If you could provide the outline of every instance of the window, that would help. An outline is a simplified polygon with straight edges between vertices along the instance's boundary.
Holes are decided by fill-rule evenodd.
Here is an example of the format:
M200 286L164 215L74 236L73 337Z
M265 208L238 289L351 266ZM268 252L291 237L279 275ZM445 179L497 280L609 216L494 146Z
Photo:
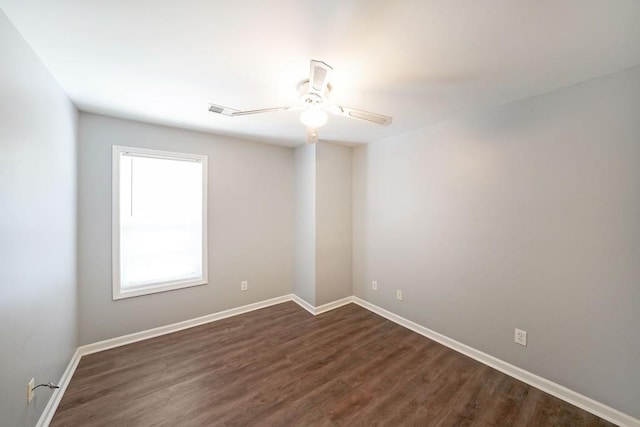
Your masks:
M193 286L207 284L207 231L206 227L207 207L207 156L126 147L113 146L113 203L112 207L113 281L113 300Z

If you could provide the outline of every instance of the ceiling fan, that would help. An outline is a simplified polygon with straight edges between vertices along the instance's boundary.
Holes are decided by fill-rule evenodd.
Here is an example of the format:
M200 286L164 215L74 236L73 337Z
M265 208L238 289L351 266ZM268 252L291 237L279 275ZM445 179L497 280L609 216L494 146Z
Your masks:
M211 103L208 111L233 117L280 111L295 110L303 110L300 116L301 122L307 126L307 142L311 144L318 142L318 129L326 123L328 118L327 112L332 114L366 121L386 126L392 123L392 117L370 112L344 107L330 102L328 97L332 88L329 82L333 68L322 61L311 60L309 78L302 81L298 84L299 100L297 104L289 106L242 111Z

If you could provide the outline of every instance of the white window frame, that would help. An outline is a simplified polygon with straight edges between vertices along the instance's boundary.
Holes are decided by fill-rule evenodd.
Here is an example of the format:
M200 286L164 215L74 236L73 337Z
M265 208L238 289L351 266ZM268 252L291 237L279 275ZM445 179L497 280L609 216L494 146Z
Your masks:
M120 146L113 145L112 150L112 282L113 300L116 300L184 288L208 284L207 244L208 240L207 223L207 193L208 171L207 167L208 157L203 155L156 150L143 148ZM120 162L122 152L147 157L165 158L201 162L202 168L202 277L195 279L172 281L152 284L129 290L122 290L121 285L120 259Z

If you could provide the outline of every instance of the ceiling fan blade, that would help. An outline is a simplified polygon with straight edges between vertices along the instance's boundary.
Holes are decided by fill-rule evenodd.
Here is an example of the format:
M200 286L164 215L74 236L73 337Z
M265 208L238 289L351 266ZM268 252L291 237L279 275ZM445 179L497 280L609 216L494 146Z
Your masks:
M236 112L239 110L229 108L224 106L210 103L209 106L208 111L229 116L230 116L234 115L232 114Z
M307 130L307 143L310 144L314 144L318 142L318 128L308 127Z
M339 108L335 108L328 110L334 114L366 121L371 122L385 126L391 125L392 121L392 117L380 114L349 108L348 107L336 106Z
M281 111L285 111L294 109L298 109L298 107L288 106L284 107L278 107L262 109L250 110L241 111L237 111L232 114L232 116L240 116L256 114L272 112Z
M251 110L246 110L242 111L230 108L215 104L210 104L209 111L212 112L225 115L234 117L236 116L240 116L256 114L272 112L280 111L293 110L299 109L301 107L295 106L278 107L261 109Z
M322 96L328 87L329 81L333 68L327 64L321 61L315 60L311 60L310 68L309 89L309 93L315 93Z

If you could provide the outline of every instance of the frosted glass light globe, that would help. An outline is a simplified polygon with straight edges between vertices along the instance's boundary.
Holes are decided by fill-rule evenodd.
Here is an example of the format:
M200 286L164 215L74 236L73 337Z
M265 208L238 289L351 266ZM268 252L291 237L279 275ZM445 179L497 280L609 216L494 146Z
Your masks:
M323 126L327 121L328 117L325 111L320 108L316 107L311 107L306 109L301 113L300 118L302 123L309 127L316 128Z

